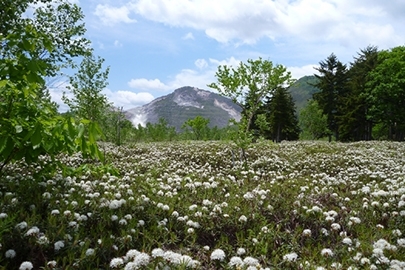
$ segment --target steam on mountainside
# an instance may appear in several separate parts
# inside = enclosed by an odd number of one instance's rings
[[[136,127],[139,124],[145,126],[148,122],[152,124],[157,123],[160,118],[164,118],[170,126],[174,126],[179,131],[184,122],[199,115],[210,120],[210,127],[218,126],[219,128],[224,127],[228,124],[230,119],[240,120],[241,116],[241,108],[237,105],[227,98],[212,92],[188,86],[177,89],[171,94],[158,98],[147,104],[125,111],[126,118],[132,122]]]

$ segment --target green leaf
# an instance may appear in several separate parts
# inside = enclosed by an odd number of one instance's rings
[[[42,138],[41,128],[40,125],[37,125],[35,129],[35,131],[31,137],[31,142],[33,146],[33,148],[37,148],[41,144]]]

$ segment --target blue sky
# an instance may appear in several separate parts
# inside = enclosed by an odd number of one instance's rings
[[[336,54],[339,60],[348,64],[359,51],[370,45],[383,49],[405,45],[405,0],[399,0],[211,0],[72,0],[83,9],[87,31],[87,37],[92,41],[95,53],[105,59],[106,66],[110,66],[109,85],[103,92],[118,107],[122,106],[128,109],[147,103],[158,97],[165,95],[182,86],[192,86],[211,91],[206,85],[215,81],[215,73],[219,65],[236,65],[241,61],[260,57],[285,66],[296,79],[315,72],[314,67],[332,53]],[[60,90],[53,90],[51,94],[59,104]]]

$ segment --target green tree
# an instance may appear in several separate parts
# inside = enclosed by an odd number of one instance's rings
[[[404,140],[405,132],[405,75],[405,46],[399,46],[388,50],[383,50],[378,53],[378,64],[369,74],[370,79],[367,83],[367,88],[370,94],[369,98],[372,105],[369,115],[373,119],[384,125],[388,131],[388,138],[392,140],[396,140],[400,141]]]
[[[327,114],[328,127],[333,133],[336,140],[339,140],[339,131],[338,118],[341,113],[341,103],[347,93],[347,70],[346,65],[342,64],[334,54],[332,53],[326,60],[319,63],[321,67],[315,68],[321,75],[315,74],[318,81],[315,85],[320,91],[313,95],[313,99],[317,101],[324,114]],[[329,142],[333,138],[329,135]]]
[[[241,119],[239,123],[233,122],[237,125],[237,129],[230,129],[230,136],[237,146],[242,149],[242,156],[244,156],[244,151],[253,139],[250,128],[255,121],[255,117],[262,105],[263,101],[266,96],[271,96],[279,87],[289,87],[294,81],[291,77],[291,75],[283,65],[274,65],[271,61],[260,58],[256,60],[249,59],[246,63],[241,62],[237,68],[225,66],[219,66],[216,73],[217,83],[211,83],[208,87],[215,89],[222,95],[229,98],[241,107],[243,111]]]
[[[59,48],[58,40],[54,40],[48,35],[37,28],[34,19],[24,18],[23,14],[26,10],[31,1],[5,1],[0,9],[1,22],[0,43],[0,174],[6,164],[12,161],[24,159],[28,163],[37,160],[40,155],[48,154],[52,157],[61,152],[70,152],[81,150],[85,156],[87,152],[94,156],[102,157],[96,145],[96,140],[99,130],[92,124],[86,121],[75,122],[70,118],[65,118],[58,115],[55,107],[45,98],[40,98],[45,85],[44,77],[52,73],[55,68],[56,58],[52,62],[37,55],[39,51],[46,51],[50,55]],[[83,135],[87,125],[88,129],[88,136]]]
[[[70,98],[64,92],[63,100],[70,108],[73,114],[80,119],[83,118],[101,124],[106,116],[106,110],[112,110],[112,107],[105,95],[101,93],[108,83],[107,83],[109,68],[102,72],[102,65],[105,60],[99,57],[97,59],[93,56],[87,56],[83,59],[78,71],[74,76],[70,78],[70,84],[69,88],[74,97]]]
[[[330,132],[327,126],[327,117],[319,107],[317,101],[311,99],[307,104],[300,112],[299,121],[299,125],[301,129],[301,138],[314,140],[319,139],[330,134]]]
[[[300,128],[299,130],[297,115],[296,117],[295,105],[291,95],[284,87],[281,87],[276,89],[273,95],[269,98],[265,105],[266,109],[266,116],[269,126],[269,138],[276,142],[279,142],[283,140],[297,140],[299,137]]]
[[[208,130],[208,125],[210,121],[210,120],[205,118],[201,116],[197,116],[193,119],[189,119],[183,124],[182,128],[186,130],[188,129],[191,130],[195,140],[201,140]]]
[[[372,136],[373,121],[369,116],[369,112],[371,105],[369,99],[369,93],[367,92],[366,85],[369,79],[369,74],[377,65],[378,52],[377,47],[370,46],[360,51],[348,70],[348,93],[341,98],[340,107],[341,114],[337,118],[339,127],[340,141],[348,141],[371,140]]]

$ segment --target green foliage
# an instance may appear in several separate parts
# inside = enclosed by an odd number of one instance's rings
[[[294,102],[290,93],[284,88],[281,87],[276,89],[274,93],[267,101],[265,105],[266,111],[266,117],[269,127],[269,131],[266,137],[276,142],[279,142],[283,140],[298,140],[300,131],[298,124],[298,120],[296,115],[295,106]]]
[[[272,95],[277,88],[282,87],[288,87],[294,82],[290,74],[283,65],[273,65],[272,61],[260,59],[254,60],[250,59],[245,63],[241,62],[237,68],[225,66],[219,66],[216,73],[217,83],[211,83],[208,87],[215,89],[222,95],[231,99],[237,104],[241,106],[244,112],[242,117],[246,118],[246,123],[244,132],[248,133],[254,117],[262,102],[265,97]]]
[[[6,19],[3,25],[4,31],[0,37],[0,124],[0,174],[5,165],[13,161],[24,160],[27,164],[36,161],[41,155],[48,154],[52,157],[61,152],[82,151],[84,155],[89,154],[93,157],[101,158],[96,142],[100,130],[93,124],[82,120],[76,124],[69,118],[64,118],[57,115],[56,108],[44,94],[45,82],[43,78],[52,74],[57,68],[57,63],[63,62],[62,56],[57,51],[63,52],[66,44],[51,35],[36,25],[37,21],[30,19],[23,19],[22,15],[29,2],[21,2],[16,8],[10,7],[2,14]],[[12,21],[15,25],[11,26]]]
[[[388,50],[380,51],[378,54],[378,64],[369,74],[369,80],[367,83],[368,92],[370,93],[369,99],[373,105],[370,109],[370,117],[376,121],[380,122],[388,128],[388,138],[394,140],[404,140],[405,134],[405,113],[404,109],[405,103],[405,46],[401,46]]]
[[[109,68],[102,72],[102,65],[105,60],[99,57],[97,59],[93,56],[87,56],[83,59],[78,71],[74,76],[70,78],[70,84],[69,88],[74,97],[70,98],[64,92],[63,100],[70,108],[73,114],[80,119],[81,118],[96,122],[100,124],[107,110],[112,108],[110,104],[109,104],[106,96],[100,92],[107,86],[107,83]]]
[[[326,60],[319,63],[320,67],[315,69],[321,74],[319,75],[315,75],[318,81],[315,85],[320,91],[313,95],[313,99],[317,101],[324,114],[327,116],[328,127],[333,133],[336,140],[339,140],[339,131],[338,118],[342,113],[341,107],[342,99],[347,95],[347,66],[340,62],[336,56],[332,53]],[[331,141],[331,136],[329,136],[329,141]]]
[[[299,121],[299,125],[301,129],[301,139],[307,139],[314,140],[319,139],[330,134],[327,125],[327,118],[319,107],[318,102],[314,100],[310,100],[304,108],[300,112]]]
[[[197,116],[193,119],[189,119],[184,123],[182,128],[186,130],[190,129],[193,135],[195,140],[200,140],[205,136],[206,137],[208,129],[208,125],[210,121],[210,120],[205,118],[201,116]]]

